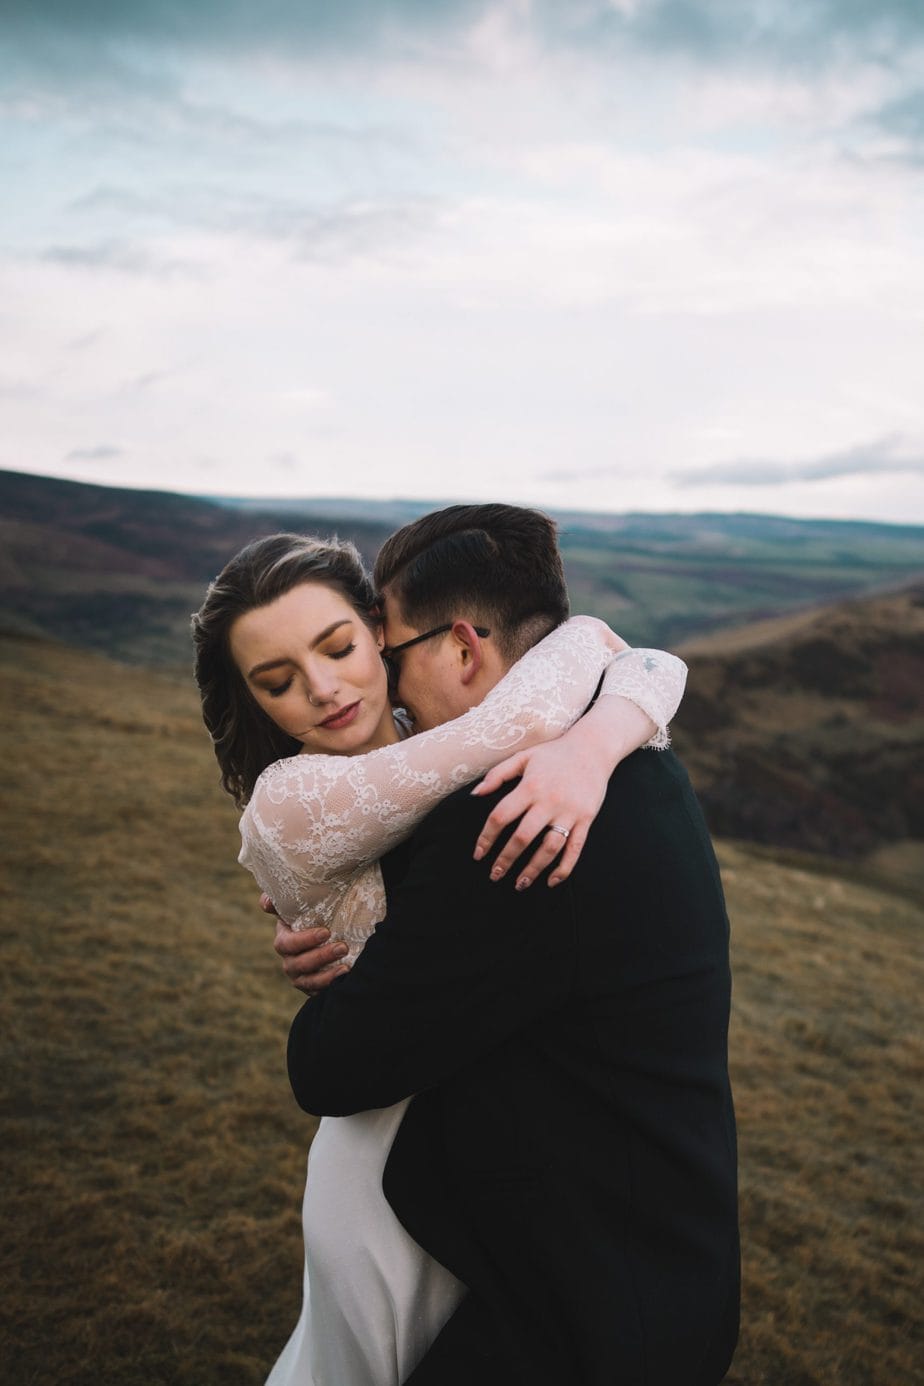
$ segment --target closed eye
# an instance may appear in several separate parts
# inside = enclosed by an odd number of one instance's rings
[[[291,675],[283,684],[265,688],[268,695],[273,698],[278,698],[284,695],[291,687],[293,680]],[[344,659],[355,651],[356,647],[355,642],[351,642],[339,650],[326,652],[328,657],[337,660]]]

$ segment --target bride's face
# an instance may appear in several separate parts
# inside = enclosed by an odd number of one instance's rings
[[[279,728],[300,742],[305,751],[354,756],[398,740],[389,702],[385,669],[379,652],[383,642],[381,632],[374,632],[339,592],[318,582],[304,582],[267,605],[252,610],[237,618],[230,628],[230,652],[251,694]]]

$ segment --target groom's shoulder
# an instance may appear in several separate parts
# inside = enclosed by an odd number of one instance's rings
[[[688,829],[699,819],[700,831],[705,832],[700,809],[683,764],[673,752],[641,749],[623,760],[611,776],[599,818],[598,835],[609,827],[625,836],[649,831],[653,819],[657,819],[663,829],[668,820],[676,822],[678,814]],[[492,810],[515,788],[520,780],[511,780],[492,794],[473,796],[472,791],[478,781],[472,780],[460,786],[436,805],[421,821],[410,838],[392,854],[404,864],[424,849],[454,860],[471,859],[475,842]]]
[[[636,851],[643,857],[657,850],[673,855],[678,850],[708,857],[712,855],[711,837],[702,809],[683,763],[671,750],[642,749],[627,757],[616,769],[611,777],[601,810],[590,832],[599,846],[601,839],[620,844],[620,854],[631,857]]]
[[[691,789],[689,777],[683,763],[672,750],[654,750],[643,748],[629,755],[617,766],[610,779],[608,793],[618,799],[626,797],[634,790],[648,787],[655,792],[666,792],[670,789],[686,791]]]
[[[680,760],[672,750],[655,751],[642,749],[623,759],[610,778],[604,802],[604,812],[636,812],[657,811],[666,798],[680,796],[695,804],[695,797],[687,772]],[[479,780],[474,779],[462,785],[438,803],[419,823],[409,842],[448,835],[473,827],[476,837],[490,813],[520,781],[514,778],[492,794],[473,796],[472,792]]]
[[[694,827],[700,835],[706,831],[703,815],[688,774],[681,760],[670,750],[641,749],[629,756],[617,766],[610,779],[597,822],[602,830],[607,828],[629,838],[650,832],[656,823],[660,834],[670,822],[676,829],[682,825],[684,833]]]

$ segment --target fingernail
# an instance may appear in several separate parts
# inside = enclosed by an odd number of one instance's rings
[[[475,861],[481,860],[484,855],[484,850],[480,846],[476,846],[473,855]]]
[[[342,944],[337,946],[334,952],[334,957],[342,957],[346,955],[348,951],[346,944]]]
[[[345,975],[351,970],[349,965],[339,967],[334,976],[340,976]]]
[[[490,879],[495,882],[501,879],[504,873],[502,868],[495,866],[490,873]]]
[[[524,875],[519,878],[516,883],[516,890],[519,891],[525,890],[530,884],[530,878]]]
[[[328,941],[331,935],[329,929],[322,928],[320,931],[319,942],[323,944]]]
[[[548,883],[550,888],[556,886],[560,883],[562,878],[558,877],[551,877]]]
[[[471,795],[475,796],[479,795],[482,791],[482,782],[477,783],[470,792]]]

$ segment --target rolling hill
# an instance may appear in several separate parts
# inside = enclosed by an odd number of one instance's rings
[[[246,540],[283,528],[352,537],[369,561],[395,524],[427,507],[421,502],[322,501],[236,503],[89,485],[0,471],[0,616],[5,628],[47,635],[137,663],[188,664],[188,614],[200,603],[206,582]],[[746,515],[589,515],[561,513],[561,539],[574,609],[602,616],[632,643],[671,647],[692,636],[924,578],[924,530],[918,527],[794,520]]]
[[[682,644],[692,674],[674,737],[692,772],[713,829],[726,836],[854,861],[874,861],[886,872],[920,884],[924,820],[924,605],[924,530],[909,527],[800,521],[754,516],[593,516],[570,513],[559,518],[574,607],[600,614],[630,639],[672,646],[681,633],[700,632]],[[329,501],[296,503],[231,502],[93,486],[0,472],[0,630],[55,638],[139,664],[189,668],[188,620],[210,577],[249,537],[286,528],[351,536],[370,562],[391,527],[427,510],[427,502]],[[883,594],[882,586],[914,579],[919,585]]]
[[[317,525],[309,514],[299,517],[237,511],[206,500],[170,494],[86,485],[0,471],[0,620],[5,628],[50,636],[135,663],[188,666],[190,661],[189,614],[200,605],[208,581],[240,547],[254,537],[292,527],[329,532],[328,524]],[[347,531],[370,560],[390,529],[356,520]]]
[[[0,1107],[4,1254],[0,1380],[7,1386],[251,1386],[262,1379],[297,1318],[301,1282],[300,1203],[311,1123],[295,1108],[285,1080],[284,1043],[296,997],[281,980],[250,878],[236,866],[236,816],[222,791],[189,680],[36,638],[0,636],[0,730],[6,774],[0,809],[4,1089]],[[920,906],[871,879],[840,879],[810,863],[794,866],[745,845],[719,844],[733,927],[735,992],[731,1047],[740,1129],[745,1290],[742,1338],[728,1386],[888,1386],[915,1381],[922,1354],[920,1310],[924,1245],[919,1166],[924,1110],[914,1096],[924,1065],[919,1005],[924,979]]]
[[[867,857],[924,881],[924,585],[896,593],[859,599],[713,636],[680,648],[690,667],[688,687],[675,732],[675,746],[688,765],[714,832],[739,838],[855,860]]]

